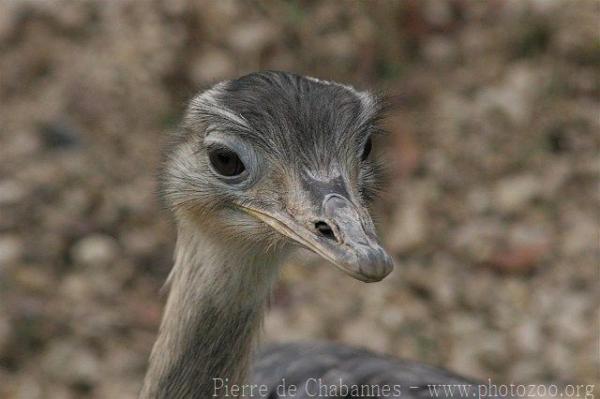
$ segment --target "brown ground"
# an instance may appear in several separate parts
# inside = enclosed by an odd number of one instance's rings
[[[170,267],[174,230],[155,198],[155,173],[164,132],[176,124],[186,99],[210,82],[259,69],[284,69],[387,91],[399,106],[389,121],[390,136],[378,145],[388,160],[391,178],[378,210],[383,238],[397,258],[399,269],[382,283],[364,286],[317,260],[285,267],[266,326],[267,340],[331,339],[441,365],[465,374],[499,382],[594,383],[600,373],[599,204],[600,3],[591,1],[413,1],[399,2],[99,1],[5,1],[0,2],[0,398],[135,398],[158,324],[163,300],[158,290]]]

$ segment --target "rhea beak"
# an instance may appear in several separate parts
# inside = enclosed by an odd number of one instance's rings
[[[393,270],[393,262],[391,258],[379,243],[372,220],[367,211],[353,204],[350,200],[339,194],[329,194],[324,197],[320,209],[315,217],[304,217],[296,216],[284,211],[267,211],[243,206],[243,210],[272,227],[275,230],[291,239],[302,246],[320,255],[354,278],[364,282],[374,282],[382,280]],[[299,215],[307,213],[299,211]]]

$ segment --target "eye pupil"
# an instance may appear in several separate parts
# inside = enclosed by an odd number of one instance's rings
[[[370,137],[365,144],[363,151],[361,155],[361,160],[364,161],[366,160],[371,152],[372,148],[372,140]]]
[[[224,176],[230,177],[238,175],[245,171],[245,166],[234,151],[224,148],[217,148],[215,149],[209,150],[209,159],[215,171]]]

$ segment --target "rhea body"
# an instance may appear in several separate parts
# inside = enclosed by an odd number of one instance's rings
[[[195,97],[190,103],[180,128],[167,152],[162,175],[162,193],[175,217],[178,232],[174,266],[168,279],[169,295],[141,394],[141,398],[199,398],[222,397],[224,391],[215,392],[215,378],[232,386],[247,383],[250,356],[253,351],[269,297],[281,263],[296,246],[304,247],[318,254],[351,276],[365,282],[379,281],[392,271],[392,260],[379,243],[367,208],[376,186],[377,167],[370,154],[372,137],[379,132],[378,123],[382,115],[381,102],[373,95],[348,86],[281,72],[263,72],[220,83]],[[278,375],[287,359],[295,365],[296,379],[308,377],[312,361],[320,374],[331,368],[336,359],[351,365],[352,359],[363,358],[363,364],[378,364],[380,377],[390,372],[389,362],[403,372],[415,373],[415,369],[388,359],[340,347],[306,347],[294,345],[284,348],[271,348],[256,365],[252,377],[254,382],[276,384],[284,375]],[[436,375],[436,369],[428,369],[423,375]]]

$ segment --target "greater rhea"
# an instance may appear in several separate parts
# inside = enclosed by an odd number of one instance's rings
[[[403,397],[426,397],[426,384],[459,383],[465,381],[440,369],[394,359],[349,347],[323,343],[268,346],[252,366],[249,362],[272,288],[282,262],[295,246],[311,250],[354,278],[364,282],[377,282],[393,270],[393,261],[380,244],[367,207],[376,188],[377,166],[371,155],[372,137],[380,132],[378,122],[382,116],[382,102],[369,92],[359,91],[350,86],[282,72],[259,72],[221,83],[193,98],[178,131],[167,151],[161,180],[164,197],[175,218],[178,234],[175,252],[175,263],[167,281],[169,293],[157,340],[153,348],[141,398],[211,398],[232,397],[236,387],[248,387],[249,382],[268,385],[268,393],[255,391],[254,397],[277,398],[281,382],[298,387],[295,398],[311,397],[306,382],[341,383],[346,386],[401,386]],[[329,392],[327,397],[363,397],[352,393]],[[389,391],[380,397],[393,397]]]

